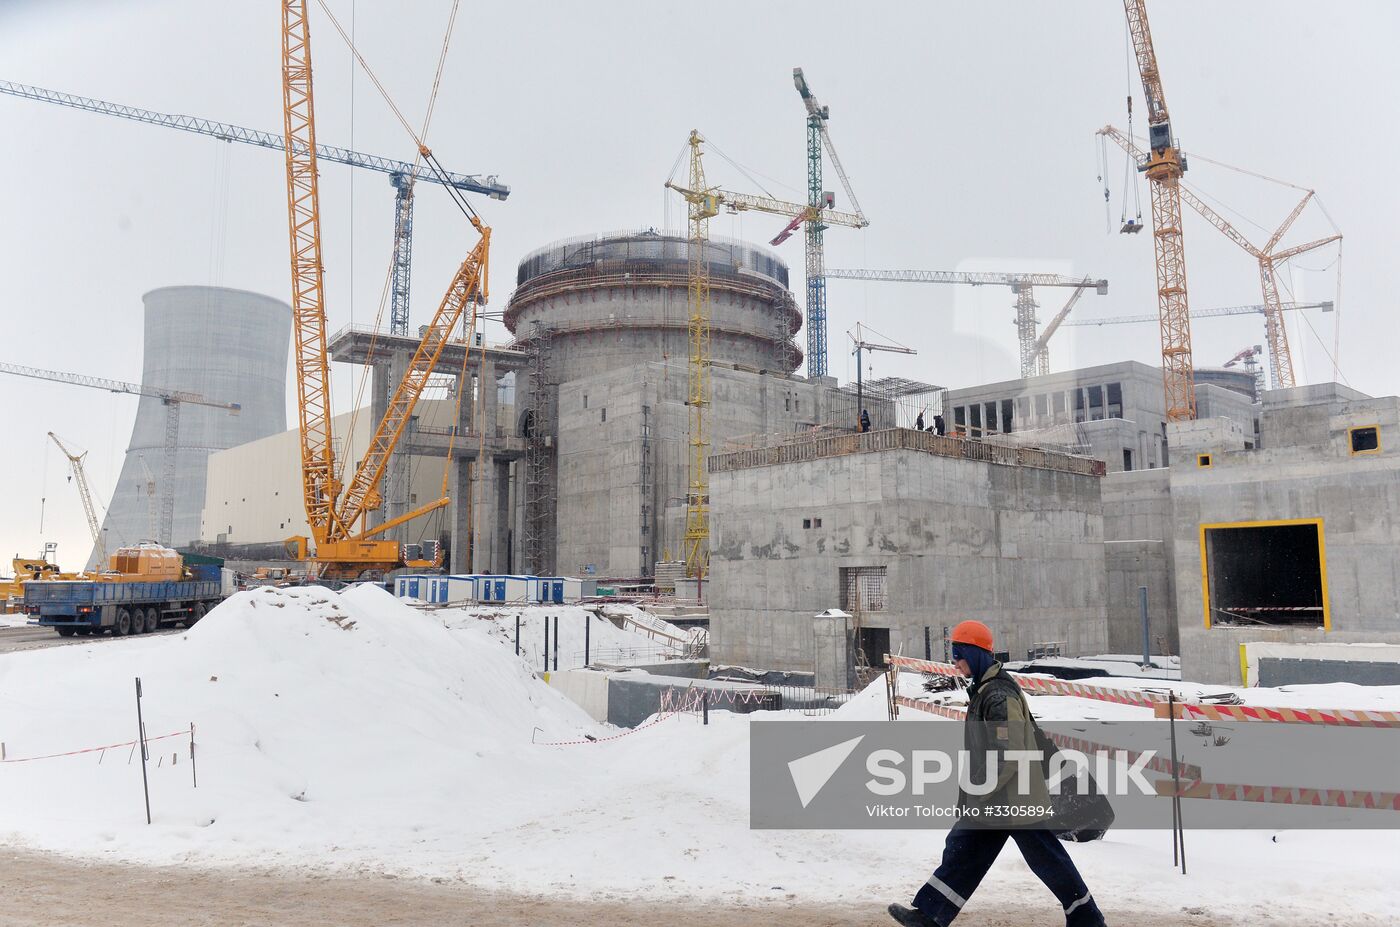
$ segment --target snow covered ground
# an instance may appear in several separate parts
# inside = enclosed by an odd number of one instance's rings
[[[554,668],[556,651],[560,670],[581,667],[587,662],[603,662],[629,665],[660,662],[681,657],[685,648],[679,643],[690,639],[688,632],[629,604],[607,604],[601,611],[576,605],[497,606],[487,605],[465,605],[458,607],[430,607],[424,611],[451,630],[485,629],[513,649],[518,618],[521,656],[529,666],[542,670],[546,620],[550,627],[550,667]],[[659,633],[651,636],[629,629],[640,622],[656,628]],[[629,628],[619,628],[609,617],[626,617],[635,620]]]
[[[553,895],[712,899],[744,902],[765,898],[878,903],[907,897],[926,878],[942,846],[940,832],[773,832],[748,829],[748,717],[715,711],[707,728],[691,715],[678,715],[607,741],[586,741],[622,733],[597,724],[535,676],[528,658],[513,654],[514,615],[486,620],[415,610],[366,585],[338,594],[318,588],[262,589],[233,596],[187,633],[0,656],[0,735],[9,761],[0,765],[0,841],[79,856],[128,861],[371,871],[465,880],[491,888]],[[1069,847],[1104,909],[1207,909],[1211,913],[1382,922],[1400,907],[1395,871],[1400,845],[1394,833],[1187,832],[1191,875],[1173,874],[1169,832],[1112,831],[1103,842]],[[12,760],[131,740],[135,733],[134,676],[143,678],[146,727],[151,736],[197,726],[199,788],[193,789],[184,739],[154,742],[150,770],[153,825],[145,824],[140,767],[129,746],[34,762]],[[975,899],[976,905],[1050,897],[1011,849]],[[884,718],[883,681],[834,715],[843,719]]]

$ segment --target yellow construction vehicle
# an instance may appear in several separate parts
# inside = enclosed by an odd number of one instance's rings
[[[48,559],[54,550],[54,544],[46,545],[45,554],[38,558],[29,558],[17,556],[12,559],[12,576],[8,578],[0,577],[0,613],[14,613],[23,610],[24,583],[33,581],[77,579],[78,574],[62,572],[59,566]]]

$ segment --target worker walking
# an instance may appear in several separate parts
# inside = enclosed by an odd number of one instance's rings
[[[860,433],[870,432],[871,420],[867,410],[862,408],[859,418]]]
[[[1067,927],[1104,927],[1104,918],[1060,840],[1050,830],[1033,825],[1044,822],[1044,815],[1024,814],[1009,817],[1032,822],[1030,828],[994,829],[980,825],[975,814],[964,814],[948,834],[940,865],[915,895],[912,908],[896,903],[888,905],[889,914],[904,927],[949,927],[979,885],[1009,838],[1015,841],[1028,866],[1057,897],[1064,911]],[[997,787],[987,796],[973,796],[961,791],[958,804],[962,811],[974,806],[1014,806],[1048,808],[1050,802],[1044,777],[1037,764],[1033,764],[1025,794],[1013,790],[1017,764],[1004,759],[1007,751],[1040,749],[1040,742],[1024,695],[993,655],[993,634],[987,626],[977,621],[962,621],[951,632],[952,654],[960,672],[971,679],[963,742],[972,767],[968,782],[987,782],[985,765],[990,753],[998,760]]]

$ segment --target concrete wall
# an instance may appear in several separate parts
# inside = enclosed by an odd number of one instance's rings
[[[885,608],[862,614],[862,626],[889,628],[891,650],[922,654],[924,626],[941,627],[970,617],[988,622],[997,636],[997,647],[1019,655],[1038,642],[1064,641],[1066,654],[1099,653],[1107,646],[1103,525],[1098,477],[940,456],[903,448],[719,472],[712,475],[711,654],[715,662],[774,669],[809,670],[813,667],[813,615],[841,604],[840,568],[879,565],[887,568]]]
[[[1221,683],[1240,683],[1239,644],[1247,642],[1400,642],[1400,563],[1394,554],[1400,543],[1400,398],[1371,399],[1329,384],[1266,393],[1260,428],[1262,448],[1244,451],[1245,434],[1219,419],[1176,424],[1169,430],[1173,448],[1170,488],[1173,513],[1172,550],[1184,678]],[[1322,519],[1330,626],[1273,628],[1207,623],[1204,608],[1200,535],[1202,524],[1313,518]],[[1382,446],[1378,453],[1351,455],[1347,429],[1364,425],[1379,425]],[[1198,468],[1196,455],[1209,452],[1213,466]]]
[[[558,572],[570,575],[637,577],[648,574],[656,560],[681,556],[689,462],[688,368],[682,361],[614,364],[606,370],[561,386],[559,397],[557,471]],[[759,433],[796,431],[822,420],[829,393],[823,386],[800,379],[716,366],[711,370],[712,400],[707,421],[711,450],[718,451],[732,438]]]
[[[294,535],[308,535],[301,476],[300,433],[294,429],[246,443],[210,455],[198,538],[206,543],[227,542],[237,544],[277,542]],[[364,454],[374,423],[367,408],[356,416],[345,412],[331,419],[339,460],[358,461]],[[414,458],[409,485],[410,500],[422,505],[441,496],[443,458]],[[415,411],[420,423],[444,427],[452,423],[456,402],[441,400],[420,401]],[[437,536],[435,531],[425,534],[430,520],[443,526],[450,524],[446,516],[425,516],[407,525],[415,540]]]
[[[1111,473],[1102,480],[1102,492],[1107,583],[1108,649],[1114,653],[1140,653],[1143,642],[1138,588],[1148,586],[1149,646],[1154,654],[1179,652],[1172,546],[1169,542],[1172,526],[1169,469],[1159,469]]]

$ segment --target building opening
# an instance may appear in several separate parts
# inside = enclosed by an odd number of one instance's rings
[[[882,669],[886,668],[885,655],[889,653],[890,643],[890,628],[861,627],[859,631],[859,639],[858,644],[865,659],[861,665]]]
[[[1204,594],[1206,625],[1328,626],[1324,545],[1321,519],[1257,524],[1249,523],[1202,526],[1202,552],[1205,575]]]

